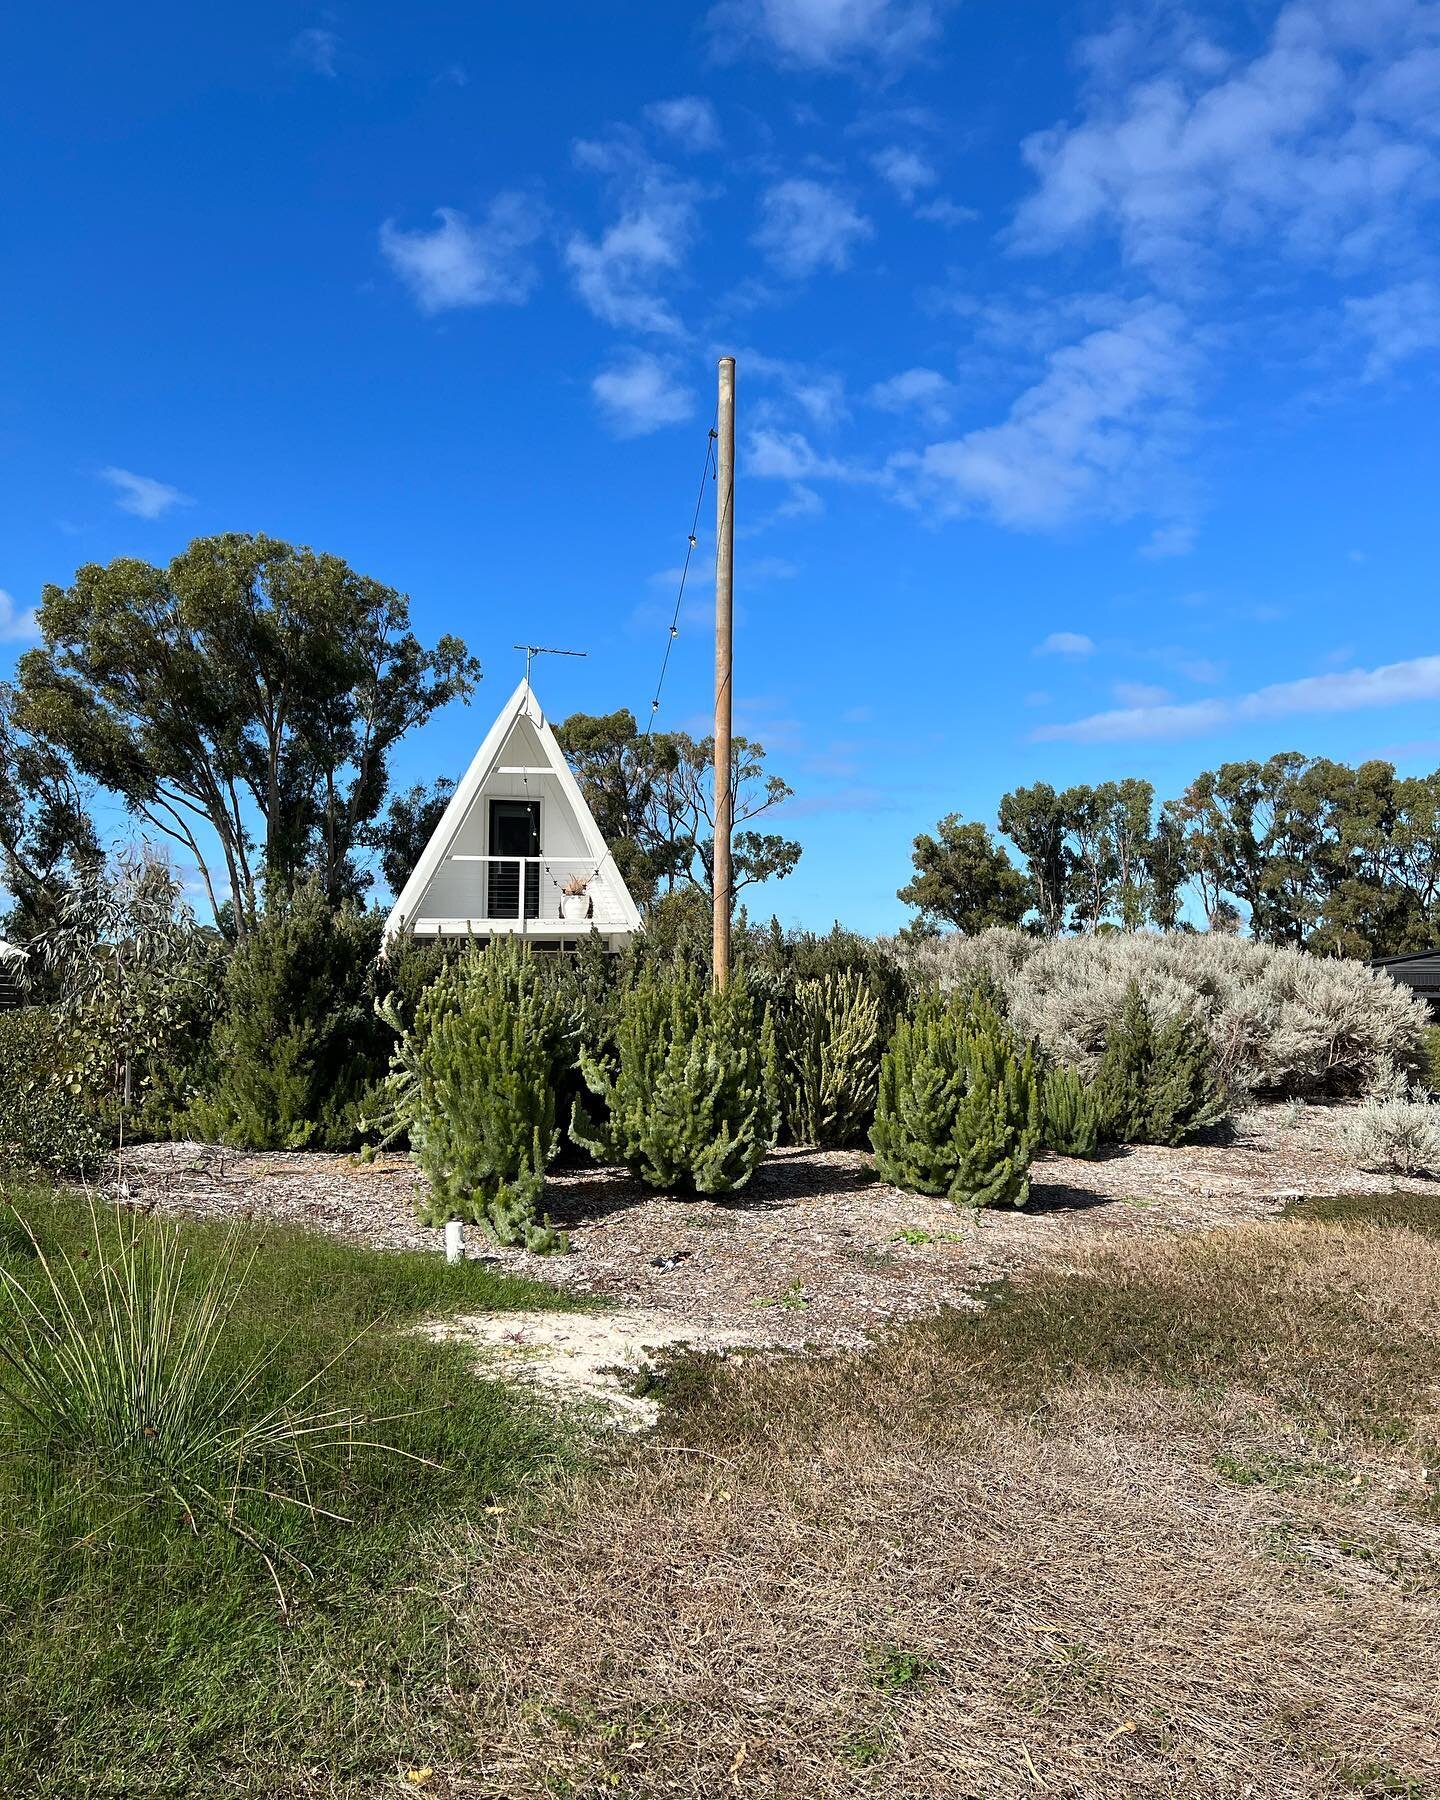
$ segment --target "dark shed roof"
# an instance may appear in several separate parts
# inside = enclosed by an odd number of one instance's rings
[[[1409,986],[1420,995],[1430,1001],[1432,1008],[1440,1009],[1440,947],[1395,957],[1374,959],[1369,966],[1388,973],[1397,981]]]

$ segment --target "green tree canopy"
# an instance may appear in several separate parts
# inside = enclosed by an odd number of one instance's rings
[[[14,689],[0,682],[0,888],[11,902],[5,916],[5,931],[23,944],[51,929],[58,919],[60,906],[77,873],[100,862],[101,851],[81,783],[68,761],[55,747],[26,733],[15,720]]]
[[[557,728],[557,737],[628,886],[640,902],[652,901],[659,892],[690,884],[711,893],[713,886],[714,807],[712,738],[695,739],[683,732],[641,734],[628,708],[609,715],[574,714]],[[784,879],[797,865],[803,846],[778,834],[754,829],[751,822],[792,798],[793,791],[781,777],[766,772],[764,746],[738,735],[732,739],[732,785],[734,796],[732,863],[734,892],[770,878]]]
[[[163,570],[129,557],[81,567],[70,587],[46,586],[38,616],[44,645],[21,658],[19,716],[26,728],[67,755],[80,772],[121,796],[134,814],[182,846],[198,867],[218,918],[225,895],[242,933],[256,917],[261,879],[287,884],[309,872],[332,901],[363,888],[366,878],[357,860],[386,796],[389,755],[397,741],[453,698],[467,699],[480,675],[478,665],[452,635],[427,650],[410,630],[408,598],[332,556],[267,537],[232,533],[196,540]],[[212,833],[224,874],[212,873]]]
[[[995,925],[1018,925],[1031,904],[1031,887],[981,822],[965,822],[954,812],[939,821],[936,838],[923,833],[915,838],[912,856],[917,874],[898,894],[898,898],[917,909],[926,925],[948,924],[969,935]]]

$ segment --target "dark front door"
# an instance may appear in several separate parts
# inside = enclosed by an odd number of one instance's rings
[[[494,799],[490,801],[489,854],[492,858],[534,858],[540,855],[540,802]],[[539,863],[493,862],[488,863],[488,917],[514,919],[521,917],[520,897],[523,890],[525,919],[539,917]]]

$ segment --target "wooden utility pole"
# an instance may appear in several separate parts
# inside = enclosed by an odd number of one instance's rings
[[[715,821],[713,864],[714,905],[713,920],[714,985],[718,990],[727,984],[730,971],[732,895],[731,840],[734,808],[732,781],[733,570],[735,413],[735,358],[723,356],[718,364],[717,457],[716,628],[714,761]]]

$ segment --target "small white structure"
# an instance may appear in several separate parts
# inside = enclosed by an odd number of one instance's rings
[[[14,1009],[22,1004],[26,980],[28,953],[0,939],[0,1010]]]
[[[406,928],[418,938],[519,936],[553,948],[570,948],[593,930],[611,950],[622,948],[640,928],[640,916],[530,685],[523,679],[490,729],[395,904],[385,926],[386,939]]]

